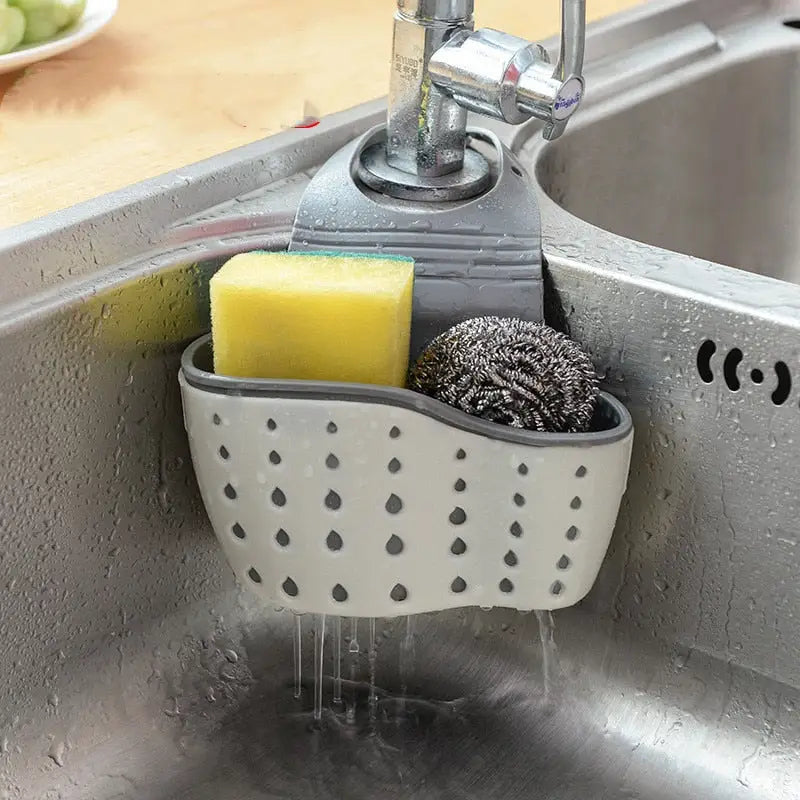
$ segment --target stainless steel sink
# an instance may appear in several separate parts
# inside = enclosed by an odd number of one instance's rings
[[[634,469],[610,551],[595,587],[583,604],[554,614],[556,652],[535,617],[506,610],[464,610],[420,617],[410,635],[405,620],[377,623],[379,703],[374,723],[363,702],[352,726],[328,717],[321,731],[310,729],[310,697],[292,698],[292,615],[257,605],[237,588],[216,544],[196,489],[181,419],[177,372],[181,349],[208,327],[208,279],[224,258],[240,250],[285,247],[297,200],[314,169],[339,147],[380,120],[381,102],[347,112],[309,131],[292,131],[0,235],[0,371],[2,375],[0,547],[0,799],[120,800],[330,798],[625,800],[794,800],[800,795],[800,519],[796,453],[800,432],[800,286],[768,276],[798,274],[790,232],[773,198],[768,213],[733,191],[739,182],[776,189],[791,209],[791,140],[797,31],[780,25],[798,3],[673,0],[633,11],[594,28],[589,40],[587,75],[594,92],[563,141],[543,147],[534,128],[499,131],[540,176],[550,323],[565,328],[590,349],[609,389],[631,408],[637,429]],[[754,147],[723,171],[704,166],[698,154],[708,152],[711,165],[736,142]],[[694,226],[683,206],[702,209],[691,188],[715,206],[704,211],[714,235]],[[367,665],[363,647],[350,691],[363,696]],[[623,152],[651,178],[622,174]],[[304,670],[310,673],[310,620],[304,621]],[[747,262],[761,276],[707,260]],[[780,84],[784,113],[766,111]],[[705,114],[685,109],[713,98],[728,87]],[[675,194],[652,184],[662,174]],[[765,246],[753,250],[745,230]],[[679,253],[698,247],[704,259]]]
[[[603,110],[577,118],[574,133],[546,150],[536,168],[545,192],[568,212],[596,226],[634,240],[787,281],[800,282],[800,96],[800,28],[783,24],[797,19],[786,13],[771,16],[767,21],[719,36],[719,50],[687,69],[667,72],[660,81],[651,81],[644,93],[629,91],[615,97]]]

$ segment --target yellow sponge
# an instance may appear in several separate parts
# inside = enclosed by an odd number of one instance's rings
[[[328,253],[277,253],[255,252],[234,256],[211,278],[210,287],[214,372],[235,377],[333,381],[404,386],[408,367],[414,268],[413,259],[391,256],[371,256]]]

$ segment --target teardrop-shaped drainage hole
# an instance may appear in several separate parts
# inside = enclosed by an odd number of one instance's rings
[[[286,595],[292,597],[296,597],[299,592],[298,587],[294,580],[289,577],[287,577],[283,583],[282,588]]]
[[[449,521],[454,525],[461,525],[465,523],[467,519],[467,515],[463,508],[457,507],[449,514]]]
[[[342,501],[340,496],[337,492],[330,490],[327,495],[324,502],[326,507],[330,510],[336,511],[340,509],[342,505]]]
[[[340,602],[345,602],[348,598],[348,593],[346,589],[340,584],[336,584],[333,588],[332,592],[332,596],[335,601]]]
[[[467,549],[466,543],[460,537],[455,539],[451,546],[450,551],[455,555],[461,555],[465,553]]]
[[[390,514],[399,514],[403,507],[403,505],[401,498],[395,494],[391,494],[387,500],[385,506],[386,511]]]
[[[392,535],[386,544],[386,550],[391,555],[398,555],[404,550],[404,544],[401,538],[396,535]]]
[[[408,593],[406,587],[398,583],[393,588],[390,594],[391,599],[397,602],[401,602],[407,599]]]
[[[504,562],[507,566],[512,567],[516,567],[518,564],[518,559],[516,555],[513,550],[509,550],[504,557]]]
[[[326,544],[329,550],[333,551],[337,551],[341,550],[343,546],[343,542],[342,538],[338,532],[331,530],[326,539]]]

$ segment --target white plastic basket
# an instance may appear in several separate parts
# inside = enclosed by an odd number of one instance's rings
[[[228,560],[240,580],[268,602],[303,612],[385,617],[465,606],[504,606],[527,610],[560,608],[579,602],[591,588],[606,552],[627,481],[633,432],[629,413],[617,400],[602,394],[594,431],[586,434],[536,434],[477,419],[421,395],[402,389],[295,381],[239,380],[211,374],[210,339],[204,336],[185,351],[180,378],[186,427],[198,482],[212,524]]]

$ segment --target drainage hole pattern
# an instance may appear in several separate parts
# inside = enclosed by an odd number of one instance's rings
[[[503,595],[514,595],[516,583],[524,580],[524,564],[517,545],[525,541],[525,526],[516,516],[530,515],[534,509],[528,507],[528,485],[534,478],[535,470],[521,460],[514,468],[518,483],[511,493],[509,505],[511,520],[505,525],[509,543],[498,555],[505,573],[495,585]],[[469,505],[469,481],[457,475],[450,480],[451,497],[455,500],[446,511],[447,522],[454,534],[448,551],[455,568],[446,578],[450,593],[460,595],[469,592],[470,584],[457,567],[470,552]],[[405,503],[400,489],[385,496],[384,509],[388,531],[383,546],[386,556],[397,562],[397,578],[402,573],[403,555],[408,551],[408,544],[400,533],[391,533],[392,522],[403,514]],[[567,589],[567,576],[574,563],[574,546],[581,538],[581,530],[577,520],[564,531],[564,551],[553,565],[553,579],[548,589],[555,598]],[[339,557],[347,552],[346,536],[332,526],[321,537],[322,550],[330,557]],[[579,491],[589,474],[587,466],[580,464],[573,471],[576,491],[567,502],[572,516],[578,516],[584,504]],[[320,465],[333,484],[343,462],[333,447],[327,447]],[[333,487],[321,499],[324,508],[334,516],[341,511],[347,500]],[[268,496],[272,509],[279,512],[291,506],[291,499],[280,485],[273,485]],[[286,528],[277,526],[272,538],[276,552],[292,552],[293,536]],[[387,587],[387,594],[394,603],[401,604],[408,600],[411,591],[405,583],[398,581]],[[278,479],[284,458],[279,449],[271,446],[265,450],[265,466],[275,469],[274,479]],[[301,588],[294,576],[286,575],[279,586],[281,591],[288,600],[300,596]],[[247,530],[238,520],[229,527],[231,539],[246,547],[249,539]],[[346,604],[351,594],[343,583],[337,582],[330,587],[331,598],[338,604]],[[403,472],[403,462],[397,453],[384,462],[386,473],[394,479]],[[242,498],[232,480],[222,486],[222,493],[231,506],[237,506]],[[229,445],[221,443],[216,452],[226,468],[232,468],[236,460]],[[705,364],[716,351],[706,344],[697,360],[704,381],[710,374]],[[263,578],[256,565],[249,565],[245,572],[247,580],[256,585],[263,585]],[[325,426],[329,446],[335,442],[341,426],[331,419]],[[469,460],[468,449],[459,448],[453,452],[453,463],[458,466]],[[724,370],[729,386],[733,379],[730,364],[738,364],[741,358],[735,351]],[[268,435],[275,435],[280,429],[280,423],[271,417],[264,422]],[[385,432],[390,443],[402,438],[402,429],[394,425]],[[755,368],[751,376],[755,384],[763,382],[763,374]],[[222,426],[224,417],[215,413],[212,418],[213,426]],[[776,373],[780,380],[781,368],[776,365]]]

